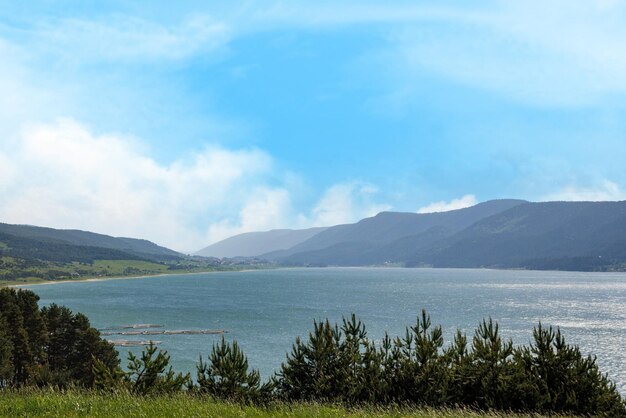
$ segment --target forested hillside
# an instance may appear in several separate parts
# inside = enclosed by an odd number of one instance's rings
[[[208,271],[219,269],[235,269],[242,264],[248,265],[250,261],[224,260],[209,257],[187,256],[157,245],[149,241],[129,238],[116,238],[84,231],[55,229],[18,225],[0,224],[0,284],[11,284],[47,280],[61,280],[100,277],[148,275],[168,273]]]
[[[544,202],[536,203],[506,200],[487,202],[470,208],[447,212],[421,215],[417,214],[383,213],[351,225],[343,225],[331,228],[288,250],[266,254],[268,258],[285,265],[318,266],[334,265],[341,266],[386,265],[448,267],[553,269],[593,271],[622,270],[626,267],[626,202]]]
[[[76,246],[98,247],[117,250],[144,256],[149,255],[162,257],[171,256],[175,257],[181,255],[180,253],[155,244],[147,240],[121,237],[121,238],[85,231],[77,230],[66,230],[26,225],[15,225],[0,223],[0,233],[7,234],[14,237],[30,239],[40,242],[59,243]]]
[[[436,246],[418,251],[407,261],[408,265],[430,264],[439,267],[489,267],[542,269],[591,270],[623,269],[626,264],[626,202],[544,202],[525,204],[481,221],[451,238],[438,242]]]

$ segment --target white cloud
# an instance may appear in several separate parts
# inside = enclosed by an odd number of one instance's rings
[[[442,212],[460,209],[476,205],[477,203],[476,196],[469,194],[463,196],[460,198],[451,200],[450,202],[443,201],[434,202],[417,210],[417,213],[425,213]]]
[[[258,10],[251,6],[241,18],[248,22],[248,31],[289,27],[325,28],[368,24],[387,36],[388,44],[370,65],[394,69],[392,80],[399,84],[392,95],[400,95],[423,82],[424,70],[469,86],[485,89],[521,102],[544,106],[576,106],[593,104],[606,97],[626,93],[626,31],[623,22],[626,17],[626,4],[620,1],[602,0],[581,2],[528,0],[524,1],[497,1],[484,4],[439,3],[434,6],[423,3],[390,2],[383,4],[372,2],[317,2],[313,5],[302,2],[274,2]]]
[[[401,83],[396,90],[407,91],[420,80],[425,69],[458,82],[490,90],[527,103],[546,105],[576,105],[592,103],[603,97],[626,93],[626,31],[623,25],[626,9],[623,2],[604,0],[583,2],[530,0],[525,2],[498,1],[480,5],[406,3],[351,2],[339,4],[335,2],[281,2],[233,4],[211,8],[215,13],[210,15],[190,12],[187,19],[174,24],[123,15],[107,16],[108,20],[68,19],[40,19],[28,28],[4,29],[12,38],[17,38],[24,49],[46,58],[46,62],[74,62],[82,64],[94,61],[144,62],[157,59],[178,60],[219,50],[233,39],[259,32],[295,28],[324,28],[366,24],[373,25],[380,35],[388,34],[384,57],[377,64],[381,69],[392,67],[396,69],[393,79]]]
[[[0,126],[2,134],[2,140],[6,141],[10,137],[16,134],[19,128],[19,124],[35,115],[39,118],[46,118],[57,109],[63,106],[64,99],[62,94],[52,89],[42,88],[37,76],[34,74],[34,70],[30,68],[27,62],[28,53],[21,48],[1,38],[0,39],[0,82]]]
[[[296,27],[321,29],[368,24],[380,33],[388,35],[382,59],[374,64],[382,68],[396,67],[393,80],[401,84],[396,90],[404,91],[423,80],[423,72],[427,70],[460,83],[488,90],[525,103],[547,106],[572,106],[592,104],[607,96],[626,93],[626,31],[623,22],[626,17],[626,4],[620,1],[606,0],[575,2],[565,0],[545,1],[538,0],[502,1],[480,4],[444,3],[388,2],[383,5],[375,2],[318,2],[314,4],[296,1],[264,3],[260,8],[251,3],[231,22],[230,26],[240,28],[238,35],[255,31],[272,30]]]
[[[313,209],[311,215],[311,223],[315,226],[329,226],[354,222],[366,217],[373,216],[382,211],[390,210],[391,206],[373,202],[372,198],[378,191],[373,185],[354,182],[348,182],[334,185],[328,189]]]
[[[572,185],[568,186],[557,192],[546,196],[540,200],[549,201],[613,201],[626,200],[626,191],[622,190],[620,186],[612,181],[604,180],[594,187],[583,187]]]
[[[390,205],[375,202],[374,198],[378,191],[374,185],[357,182],[345,182],[330,186],[322,195],[311,210],[296,211],[291,200],[292,191],[287,188],[260,188],[242,204],[236,218],[223,219],[210,225],[208,234],[211,243],[241,233],[255,231],[263,231],[282,228],[308,228],[314,226],[330,226],[355,222],[367,217],[373,216],[382,211],[391,209]],[[294,183],[287,178],[285,184]],[[295,188],[300,186],[299,182],[295,182]]]
[[[142,61],[158,59],[175,60],[186,58],[199,53],[213,51],[223,46],[230,40],[231,31],[227,24],[205,15],[197,15],[177,25],[165,25],[131,16],[120,16],[106,21],[78,19],[56,19],[40,21],[29,30],[29,46],[41,53],[53,53],[57,59],[62,56],[65,62],[76,62],[83,65],[88,61],[120,60],[125,61]]]
[[[261,231],[288,227],[292,227],[292,220],[293,214],[289,191],[281,188],[273,189],[265,188],[261,188],[243,202],[236,218],[229,218],[220,220],[209,225],[207,244],[215,242],[244,232]]]
[[[194,251],[213,242],[238,233],[289,227],[304,227],[352,222],[390,207],[372,202],[377,190],[372,185],[356,183],[337,184],[329,188],[309,213],[296,211],[291,202],[293,175],[288,172],[283,185],[272,185],[281,174],[276,172],[272,159],[267,153],[257,149],[230,150],[219,147],[210,147],[164,165],[147,156],[139,140],[115,135],[95,135],[84,126],[70,119],[62,119],[53,124],[33,126],[23,131],[17,141],[0,141],[0,220],[4,222],[88,230],[118,236],[145,238],[178,250]]]
[[[622,23],[626,14],[623,3],[550,1],[526,1],[522,2],[499,2],[489,10],[485,9],[472,13],[443,15],[430,21],[436,25],[405,25],[394,30],[390,40],[397,48],[397,69],[409,84],[414,83],[413,74],[420,74],[425,69],[464,84],[486,89],[520,101],[537,105],[586,105],[612,95],[626,93],[626,50],[622,47],[626,41],[626,32]]]
[[[16,173],[16,168],[14,164],[9,157],[4,155],[0,154],[0,189],[7,187],[11,184]]]
[[[396,4],[364,1],[352,2],[319,1],[314,3],[293,1],[287,2],[277,1],[270,5],[264,4],[262,8],[249,10],[247,18],[252,23],[262,28],[270,25],[274,27],[326,27],[376,23],[389,24],[393,23],[397,24],[410,23],[429,19],[454,18],[463,19],[469,15],[461,9],[426,6],[422,4]]]
[[[128,139],[115,136],[96,136],[79,124],[71,120],[62,120],[55,124],[33,127],[25,131],[15,146],[0,142],[0,161],[12,161],[12,167],[8,170],[8,181],[0,182],[0,217],[4,222],[33,224],[57,227],[86,229],[116,235],[144,237],[178,249],[194,249],[205,244],[209,237],[201,232],[198,223],[207,223],[225,217],[239,205],[244,198],[263,186],[264,178],[272,171],[272,159],[265,153],[256,149],[228,150],[217,147],[209,148],[168,165],[160,165],[142,152],[141,147]]]

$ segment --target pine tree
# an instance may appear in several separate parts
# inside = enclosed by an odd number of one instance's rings
[[[626,416],[622,402],[614,384],[604,375],[600,373],[595,359],[590,356],[584,357],[578,347],[567,345],[559,329],[555,330],[551,327],[546,328],[540,323],[533,331],[533,337],[534,343],[529,347],[523,347],[518,350],[517,356],[524,367],[528,381],[533,383],[537,389],[542,395],[535,408],[541,410],[559,412],[568,412],[580,414],[596,414],[601,413],[613,416]]]
[[[295,399],[299,400],[311,398],[312,394],[311,384],[312,368],[307,359],[307,352],[306,347],[302,342],[299,336],[296,340],[292,347],[291,353],[287,354],[286,363],[281,364],[281,371],[277,374],[278,388],[279,395],[287,399]]]
[[[340,347],[342,338],[342,334],[337,325],[333,326],[327,320],[313,323],[313,331],[309,333],[309,337],[306,345],[298,338],[292,350],[292,355],[287,357],[287,362],[282,364],[279,378],[282,382],[280,388],[282,395],[288,399],[299,400],[332,400],[342,398],[346,372],[344,360],[341,356]],[[299,382],[299,387],[293,384]],[[302,373],[305,370],[307,374]]]
[[[13,347],[5,319],[0,315],[0,388],[4,388],[8,386],[13,379],[14,371],[12,357]]]
[[[445,360],[441,355],[441,351],[443,344],[443,335],[441,326],[431,327],[431,321],[430,316],[422,309],[421,318],[418,316],[415,327],[410,327],[414,334],[415,347],[414,364],[413,371],[414,375],[413,382],[413,393],[411,397],[416,403],[431,405],[439,405],[445,402],[447,395],[447,385]]]
[[[218,398],[244,402],[259,401],[267,398],[272,390],[272,382],[261,385],[260,373],[256,370],[249,370],[248,360],[235,340],[228,344],[222,336],[221,342],[213,345],[208,363],[203,361],[201,356],[197,368],[197,378],[200,391]]]
[[[483,321],[476,330],[473,338],[470,371],[468,382],[473,396],[472,402],[482,408],[489,409],[493,408],[506,409],[505,399],[512,383],[512,364],[513,344],[511,340],[503,341],[499,333],[499,325],[490,318]]]
[[[0,290],[0,314],[5,322],[8,330],[12,348],[11,356],[13,365],[13,375],[11,384],[18,386],[25,385],[30,381],[34,371],[40,365],[35,363],[28,334],[25,328],[23,314],[18,301],[17,292],[13,289],[4,288]]]
[[[91,387],[94,381],[93,366],[93,358],[99,359],[107,368],[112,369],[119,365],[119,361],[117,353],[112,345],[101,338],[99,332],[91,326],[86,316],[80,313],[74,314],[67,308],[53,304],[48,307],[44,307],[41,312],[49,333],[48,342],[45,346],[48,363],[45,375],[40,377],[43,384],[51,384],[55,386],[65,386],[71,382],[87,387]]]
[[[176,374],[173,370],[171,366],[168,368],[170,361],[170,357],[165,350],[160,350],[157,354],[157,347],[151,342],[149,346],[142,352],[140,357],[136,357],[130,351],[128,355],[128,371],[124,377],[125,384],[129,387],[131,392],[143,395],[165,393],[172,393],[181,390],[184,385],[189,381],[189,374],[183,375],[180,373]]]
[[[16,292],[17,302],[20,307],[22,315],[24,328],[28,336],[29,347],[33,362],[39,364],[45,363],[46,359],[43,348],[46,343],[48,338],[47,331],[38,306],[39,296],[33,292],[28,290],[20,290]]]

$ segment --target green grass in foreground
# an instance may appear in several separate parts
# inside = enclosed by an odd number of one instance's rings
[[[242,406],[206,398],[189,396],[185,394],[144,398],[125,394],[105,395],[92,393],[70,392],[62,393],[50,391],[35,391],[19,392],[10,391],[0,394],[0,416],[75,417],[290,417],[445,417],[453,418],[462,417],[538,417],[538,415],[491,413],[480,413],[462,409],[380,408],[375,407],[347,409],[341,406],[312,404],[281,404],[265,407]]]

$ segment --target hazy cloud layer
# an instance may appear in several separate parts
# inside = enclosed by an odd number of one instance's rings
[[[568,186],[555,193],[544,196],[543,200],[556,201],[615,201],[626,200],[626,191],[622,190],[618,184],[608,180],[604,180],[597,185],[584,187],[573,185]]]
[[[441,212],[460,209],[472,206],[478,203],[474,195],[469,194],[463,196],[460,198],[449,201],[440,201],[434,202],[417,210],[417,213],[426,213]]]
[[[529,0],[525,1],[472,2],[471,7],[463,4],[398,2],[381,5],[374,2],[351,2],[342,4],[319,2],[313,6],[302,2],[277,3],[252,13],[248,18],[257,25],[321,27],[368,24],[386,28],[387,43],[380,67],[395,68],[394,82],[399,90],[409,88],[420,81],[416,78],[426,70],[459,83],[492,91],[516,101],[543,106],[579,106],[594,103],[603,97],[626,93],[626,31],[623,26],[626,4],[620,1],[600,0],[582,2]]]
[[[350,223],[363,218],[373,216],[380,212],[392,209],[390,205],[375,203],[374,199],[378,192],[377,188],[371,185],[354,182],[339,184],[335,185],[328,189],[317,204],[312,210],[311,219],[304,223],[310,223],[314,226],[327,226]]]
[[[271,156],[259,149],[229,150],[215,145],[165,165],[159,164],[147,156],[139,140],[112,135],[95,135],[74,120],[64,119],[54,124],[34,126],[25,130],[14,143],[0,143],[0,218],[3,222],[83,229],[121,236],[142,237],[179,250],[190,251],[237,233],[284,227],[304,227],[354,221],[388,207],[372,202],[375,190],[353,184],[332,186],[309,213],[298,213],[290,202],[290,191],[283,186],[271,186],[271,179],[277,175]]]
[[[166,24],[135,16],[116,15],[114,19],[72,18],[39,19],[27,29],[4,28],[9,37],[19,33],[30,52],[65,62],[78,62],[176,60],[211,54],[238,38],[268,31],[295,28],[320,29],[362,25],[377,25],[387,42],[383,59],[388,61],[383,67],[396,69],[396,80],[408,88],[416,82],[414,76],[428,70],[461,83],[487,89],[525,103],[568,106],[589,104],[604,96],[626,92],[626,30],[622,27],[626,6],[623,2],[600,0],[584,2],[530,0],[522,2],[498,1],[469,8],[463,5],[398,2],[381,5],[375,2],[318,2],[314,4],[304,2],[234,3],[228,7],[214,7],[216,13],[195,12]]]
[[[119,61],[142,62],[153,60],[177,60],[211,52],[226,44],[230,39],[230,30],[226,24],[216,21],[209,16],[199,14],[174,25],[165,25],[132,16],[120,16],[105,21],[74,18],[41,20],[29,30],[27,38],[31,48],[42,54],[53,54],[57,60],[60,56],[65,61],[83,65],[88,62]]]

